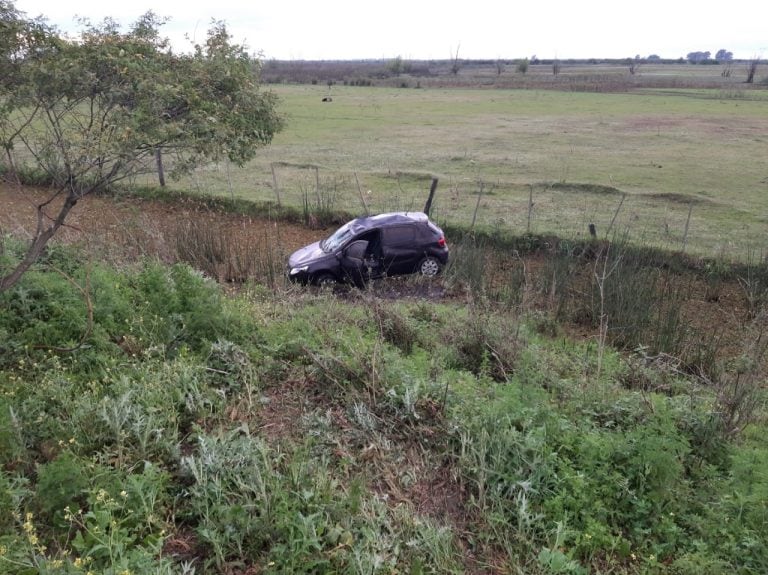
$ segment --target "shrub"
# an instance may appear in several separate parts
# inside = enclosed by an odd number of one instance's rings
[[[86,492],[89,486],[89,475],[88,464],[67,450],[63,452],[50,462],[39,467],[36,489],[36,499],[43,517],[60,526],[65,522],[65,509],[78,509],[84,506]]]
[[[201,352],[209,343],[223,337],[234,340],[249,338],[244,328],[244,317],[227,305],[217,285],[186,265],[175,265],[169,268],[154,264],[148,264],[140,272],[135,279],[141,324],[135,327],[140,337],[150,345],[159,346],[172,356],[184,345]]]
[[[379,333],[383,340],[393,345],[405,354],[410,354],[419,340],[418,333],[407,316],[401,313],[395,306],[383,304],[380,300],[374,299],[369,307],[373,315],[373,319],[377,326]]]
[[[76,345],[87,331],[88,314],[83,296],[61,276],[54,272],[28,272],[16,288],[0,295],[3,303],[0,321],[8,332],[13,334],[9,343],[12,347],[35,346],[43,346],[66,347]]]
[[[517,321],[500,314],[493,315],[471,306],[469,314],[463,321],[449,323],[443,330],[443,339],[451,346],[447,360],[449,366],[455,369],[464,369],[476,375],[487,375],[496,381],[508,381],[514,372],[520,349],[520,343],[517,332]]]
[[[0,542],[3,535],[11,532],[14,525],[14,517],[19,514],[21,500],[29,495],[26,486],[26,480],[22,478],[17,478],[13,479],[0,468]]]
[[[210,382],[225,393],[231,394],[236,393],[245,388],[250,388],[255,378],[255,370],[251,362],[250,358],[240,346],[227,340],[221,339],[211,344],[206,362]]]
[[[665,400],[654,401],[651,407],[630,403],[615,407],[609,397],[595,398],[584,411],[568,419],[552,410],[538,392],[512,384],[496,390],[492,397],[484,396],[457,405],[462,414],[456,445],[459,468],[481,512],[488,518],[516,527],[504,545],[517,556],[533,557],[548,540],[551,525],[568,519],[560,547],[572,550],[566,557],[587,563],[612,555],[618,563],[632,551],[656,556],[659,561],[673,559],[691,548],[688,527],[697,521],[698,508],[711,497],[701,479],[691,475],[691,448],[686,432],[680,425],[681,413]]]
[[[71,545],[83,563],[95,570],[114,573],[124,572],[170,574],[172,564],[170,558],[161,556],[164,530],[155,517],[160,510],[157,505],[158,486],[155,482],[160,477],[149,465],[142,474],[135,476],[143,480],[129,480],[125,488],[114,495],[102,488],[94,488],[89,492],[87,510],[68,511],[67,518],[75,534]]]

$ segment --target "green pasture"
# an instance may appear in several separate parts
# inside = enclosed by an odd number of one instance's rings
[[[258,200],[276,200],[275,181],[282,203],[362,211],[361,191],[371,211],[422,208],[432,176],[440,178],[435,217],[447,222],[497,226],[523,232],[529,227],[529,198],[531,232],[584,235],[588,223],[595,223],[599,233],[629,230],[632,236],[677,250],[683,247],[700,254],[739,258],[752,248],[764,249],[768,220],[768,168],[768,91],[732,83],[722,89],[648,89],[621,94],[493,89],[416,89],[313,85],[276,85],[271,88],[279,95],[288,126],[256,160],[242,169],[224,164],[200,170],[180,186],[206,193],[228,194]]]

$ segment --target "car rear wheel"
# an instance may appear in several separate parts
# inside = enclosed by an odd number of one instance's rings
[[[423,276],[428,277],[434,277],[440,273],[441,267],[440,261],[433,257],[429,256],[423,259],[420,263],[418,269],[419,273]]]

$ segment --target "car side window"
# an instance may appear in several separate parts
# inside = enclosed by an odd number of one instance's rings
[[[392,226],[383,229],[384,246],[389,247],[413,245],[416,238],[416,231],[414,226]]]
[[[345,252],[346,257],[348,258],[360,260],[364,259],[367,248],[368,248],[369,242],[365,240],[357,240],[350,243]]]

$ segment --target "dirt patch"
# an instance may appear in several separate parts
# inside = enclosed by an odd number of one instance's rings
[[[189,562],[199,560],[203,554],[202,546],[195,533],[188,529],[181,529],[174,533],[170,534],[163,544],[162,555],[173,559],[178,562]]]
[[[652,193],[644,196],[644,197],[651,198],[655,200],[661,200],[673,203],[685,205],[702,205],[707,204],[714,205],[715,203],[708,199],[684,194],[674,193]]]
[[[257,427],[261,435],[265,437],[269,444],[278,444],[290,439],[295,439],[301,431],[301,419],[311,409],[306,406],[307,392],[306,382],[296,381],[289,381],[264,390],[261,400],[262,404],[258,412]]]
[[[179,259],[179,227],[209,231],[220,237],[226,237],[229,244],[249,253],[264,249],[271,250],[273,272],[282,273],[282,264],[292,251],[329,234],[330,228],[314,229],[265,217],[248,216],[215,209],[193,198],[167,202],[128,196],[88,196],[74,207],[66,224],[50,243],[82,244],[96,257],[114,263],[132,261],[147,255],[170,263]],[[684,309],[689,324],[705,331],[716,325],[719,336],[738,343],[746,314],[743,288],[737,280],[710,285],[698,278]],[[0,232],[31,239],[37,224],[37,207],[51,199],[51,190],[10,185],[0,182]],[[546,252],[537,252],[511,261],[487,262],[498,271],[497,277],[488,277],[488,285],[499,289],[510,282],[511,266],[522,266],[528,288],[538,293],[528,294],[533,300],[525,303],[525,307],[546,308],[551,305],[540,286],[548,258]],[[412,278],[391,278],[371,283],[370,288],[379,298],[392,300],[406,298],[437,300],[449,299],[454,296],[441,280],[416,281]],[[353,300],[359,297],[359,290],[340,285],[334,292],[341,298]],[[211,270],[200,268],[221,280],[238,280],[238,274],[228,270]],[[663,199],[688,203],[702,203],[701,199],[666,194]],[[582,257],[583,262],[576,274],[593,274],[593,263]],[[48,221],[55,216],[56,201],[43,210]],[[681,277],[680,281],[692,281]]]
[[[179,226],[193,229],[214,231],[217,236],[226,237],[229,244],[249,253],[269,248],[273,258],[272,266],[281,274],[283,262],[292,251],[329,234],[331,229],[309,229],[303,226],[267,218],[242,215],[215,209],[191,198],[170,202],[127,196],[114,197],[90,196],[79,202],[72,211],[66,225],[51,243],[77,243],[86,245],[89,252],[106,261],[114,262],[133,261],[142,256],[152,256],[171,263],[179,259]],[[739,342],[745,315],[743,290],[737,281],[723,282],[717,286],[717,294],[713,295],[711,287],[698,280],[698,285],[684,306],[689,324],[704,330],[717,324],[719,334],[728,334],[728,339]],[[0,183],[0,231],[24,238],[32,237],[37,221],[37,206],[50,199],[51,192],[45,189],[14,186]],[[416,281],[412,278],[391,278],[371,283],[370,287],[381,299],[397,299],[408,298],[434,300],[450,299],[452,295],[441,280]],[[489,285],[509,282],[509,265],[524,265],[526,282],[530,287],[540,283],[540,276],[547,260],[547,254],[540,252],[519,258],[513,264],[501,262],[494,268],[500,270],[499,277],[489,279]],[[360,294],[353,288],[339,286],[335,291],[338,296],[354,300]],[[209,273],[220,279],[238,279],[238,274],[228,270],[214,270]],[[546,294],[538,293],[530,304],[534,307],[547,307]],[[582,273],[592,274],[593,263],[582,257]],[[678,198],[666,197],[667,201],[697,201],[689,197]],[[46,211],[48,219],[55,214],[55,201]]]
[[[78,202],[70,214],[65,225],[53,239],[51,243],[82,243],[97,248],[110,259],[154,255],[166,261],[175,259],[174,231],[180,224],[189,223],[203,229],[217,229],[231,234],[233,242],[254,245],[269,241],[287,253],[327,235],[331,231],[323,229],[310,230],[302,226],[256,217],[218,211],[193,200],[168,203],[129,196],[115,197],[90,196]],[[49,190],[0,184],[0,230],[22,238],[31,238],[37,225],[37,207],[50,199],[52,194]],[[46,220],[51,221],[56,213],[57,204],[55,200],[44,212]]]

